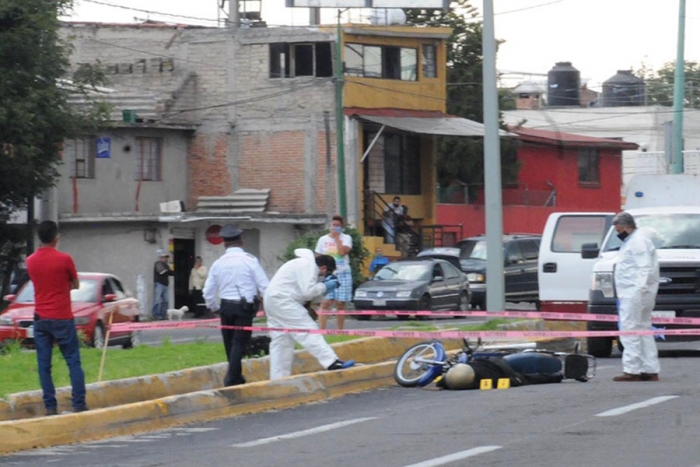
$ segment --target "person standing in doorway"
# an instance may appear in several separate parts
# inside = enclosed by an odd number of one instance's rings
[[[392,203],[386,206],[383,213],[382,225],[385,232],[385,243],[390,244],[394,244],[400,220],[405,215],[405,209],[403,205],[401,205],[401,198],[397,196],[393,198]]]
[[[201,256],[197,256],[195,259],[195,263],[191,271],[189,280],[190,300],[190,308],[193,312],[195,318],[202,318],[204,315],[204,308],[203,289],[208,273],[208,269],[203,264]]]
[[[335,274],[340,284],[338,288],[330,291],[326,294],[325,299],[321,304],[321,310],[330,310],[334,305],[338,312],[343,313],[346,309],[346,303],[352,300],[352,286],[353,282],[350,263],[349,254],[352,249],[352,236],[343,233],[344,221],[342,216],[336,215],[331,218],[330,233],[319,238],[315,250],[316,256],[328,255],[334,258],[336,267]],[[319,315],[319,329],[326,329],[328,315]],[[341,331],[344,327],[345,315],[337,314],[337,328]]]
[[[59,239],[57,224],[52,221],[44,221],[39,224],[37,231],[42,246],[26,260],[28,274],[33,284],[35,293],[34,336],[38,369],[46,415],[54,415],[58,414],[55,388],[52,377],[52,361],[53,345],[57,344],[67,364],[72,388],[72,404],[74,413],[88,410],[86,403],[86,393],[84,373],[81,365],[80,346],[71,305],[71,290],[78,289],[80,285],[75,265],[71,256],[56,249]]]
[[[621,331],[647,331],[652,329],[651,317],[658,289],[660,273],[656,250],[646,231],[640,231],[637,227],[633,216],[626,212],[621,212],[615,216],[612,222],[618,236],[623,242],[618,254],[614,270],[614,283],[618,300],[619,326]],[[624,348],[622,358],[623,374],[613,378],[615,382],[659,381],[659,364],[657,347],[653,335],[639,335],[635,336],[619,336],[620,341]]]
[[[167,316],[169,285],[169,277],[175,275],[168,263],[169,253],[160,247],[156,252],[158,259],[154,265],[154,295],[152,313],[153,320],[165,320]]]
[[[260,303],[259,297],[264,294],[269,282],[257,258],[243,250],[243,231],[230,223],[222,227],[220,234],[224,241],[225,253],[213,263],[204,285],[203,296],[208,309],[219,314],[222,326],[251,326]],[[241,363],[246,346],[253,332],[239,329],[229,329],[222,327],[222,336],[229,366],[224,381],[224,387],[245,384]]]

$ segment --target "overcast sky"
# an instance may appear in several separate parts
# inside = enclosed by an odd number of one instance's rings
[[[504,73],[505,83],[511,85],[523,80],[546,80],[545,75],[557,61],[570,61],[581,73],[583,80],[589,80],[589,88],[601,91],[602,82],[614,75],[618,69],[639,69],[643,63],[655,69],[676,58],[679,7],[678,0],[494,0],[495,11],[496,37],[505,41],[499,50],[497,66],[500,72]],[[76,8],[71,21],[131,22],[146,19],[216,26],[219,0],[76,0]],[[263,17],[269,25],[308,25],[308,10],[285,8],[285,0],[263,0]],[[686,36],[685,59],[689,61],[700,61],[700,1],[689,0],[686,12]],[[325,23],[333,20],[333,11],[326,10],[323,17]],[[482,11],[482,0],[472,0],[472,4]],[[165,16],[157,13],[167,13],[186,17]],[[117,8],[105,4],[122,6]]]

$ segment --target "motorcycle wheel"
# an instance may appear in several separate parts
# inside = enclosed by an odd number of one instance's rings
[[[399,359],[395,368],[394,377],[397,383],[404,387],[422,387],[429,384],[442,373],[446,356],[444,348],[440,342],[436,341],[430,341],[417,344],[408,349]],[[414,361],[419,357],[423,359],[444,363],[427,363]]]

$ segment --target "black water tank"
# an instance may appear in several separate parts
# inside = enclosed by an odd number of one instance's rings
[[[548,106],[580,106],[580,72],[572,66],[571,62],[557,62],[555,66],[548,72],[548,93],[547,102]]]
[[[629,70],[619,70],[616,75],[607,80],[603,84],[603,107],[630,106],[641,106],[645,104],[646,98],[646,84],[642,79],[637,77]]]

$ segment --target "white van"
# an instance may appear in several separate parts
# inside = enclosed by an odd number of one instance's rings
[[[615,213],[590,212],[592,213],[574,212],[570,213],[551,213],[542,234],[538,262],[538,279],[541,311],[585,313],[588,302],[590,279],[595,259],[583,259],[581,253],[583,244],[593,244],[602,245],[603,238],[609,229]]]

